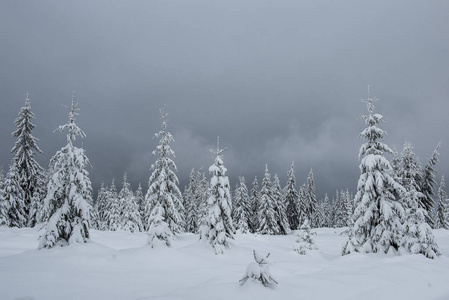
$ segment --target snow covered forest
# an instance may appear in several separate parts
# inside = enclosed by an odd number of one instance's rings
[[[12,160],[6,174],[0,173],[0,220],[2,240],[0,250],[8,252],[15,242],[7,235],[34,236],[39,239],[34,246],[18,244],[18,248],[39,249],[39,253],[70,245],[68,255],[78,251],[102,251],[91,247],[100,247],[103,238],[112,244],[114,237],[139,240],[143,248],[154,252],[150,255],[165,260],[169,249],[179,249],[180,245],[187,247],[192,243],[205,246],[200,252],[208,252],[240,260],[241,253],[231,249],[242,246],[260,249],[259,240],[265,252],[275,251],[279,260],[290,252],[311,257],[310,261],[300,260],[313,268],[312,262],[332,249],[331,257],[377,253],[384,256],[369,256],[369,265],[390,258],[417,254],[426,259],[443,259],[446,266],[449,253],[449,202],[447,198],[444,176],[437,181],[437,172],[440,144],[436,148],[428,162],[420,163],[410,142],[406,141],[401,152],[392,150],[383,141],[386,132],[380,128],[384,117],[375,111],[375,100],[369,95],[364,101],[368,112],[362,116],[366,128],[359,134],[363,142],[359,150],[360,174],[356,192],[345,188],[327,193],[324,199],[317,199],[314,177],[312,169],[302,185],[295,177],[295,163],[291,164],[285,184],[281,183],[277,174],[272,176],[266,164],[264,176],[247,179],[240,175],[236,188],[231,188],[225,165],[226,150],[217,136],[216,149],[211,150],[215,158],[207,171],[199,167],[192,169],[187,184],[181,193],[175,161],[175,154],[170,145],[175,140],[169,131],[166,107],[160,108],[161,128],[154,134],[159,144],[153,152],[154,161],[150,163],[151,176],[134,190],[127,180],[127,174],[102,184],[95,199],[89,175],[90,162],[79,140],[87,136],[76,123],[79,108],[74,93],[68,115],[68,123],[59,126],[57,130],[67,135],[67,142],[52,158],[47,170],[34,159],[41,151],[32,132],[34,128],[30,100],[27,96],[15,122],[16,129],[12,134],[17,140],[11,151]],[[248,266],[242,285],[249,279],[275,289],[278,282],[269,273],[265,255],[254,252],[254,261]],[[439,288],[435,294],[449,296],[449,289]],[[314,240],[332,244],[322,249]],[[44,260],[62,253],[52,251]],[[325,263],[322,259],[315,262],[322,268]],[[434,264],[416,257],[423,264]],[[0,267],[9,261],[1,258]],[[142,251],[135,254],[144,260]],[[437,237],[443,238],[442,248]],[[44,255],[29,253],[30,257]],[[121,250],[125,244],[119,242]]]

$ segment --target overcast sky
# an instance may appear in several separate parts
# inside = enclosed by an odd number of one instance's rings
[[[146,191],[151,165],[155,159],[151,154],[158,142],[153,136],[161,127],[159,108],[166,104],[169,115],[168,129],[176,139],[173,143],[182,191],[191,168],[208,167],[214,162],[209,148],[215,148],[216,137],[220,135],[221,145],[228,148],[224,154],[224,161],[233,186],[239,175],[244,175],[249,186],[256,174],[260,183],[267,162],[272,175],[278,172],[283,185],[290,165],[294,160],[298,185],[305,182],[309,170],[313,167],[318,198],[343,187],[355,191],[359,174],[357,154],[363,141],[357,137],[365,126],[359,117],[367,111],[360,100],[367,97],[367,85],[371,87],[371,95],[377,97],[376,110],[387,119],[381,127],[389,133],[384,142],[401,150],[405,139],[412,143],[422,163],[426,163],[438,142],[442,142],[438,178],[449,170],[449,1],[339,1],[269,1],[263,0],[187,1],[12,1],[0,1],[0,164],[6,169],[11,160],[10,151],[16,141],[11,135],[15,128],[13,122],[29,91],[32,110],[36,114],[34,134],[43,153],[35,159],[46,168],[50,159],[66,142],[65,134],[52,131],[68,120],[68,110],[62,105],[69,105],[74,90],[81,110],[76,123],[87,133],[87,138],[76,142],[85,149],[93,167],[89,170],[95,191],[102,180],[109,184],[114,176],[119,183],[125,170],[135,189],[139,181]]]

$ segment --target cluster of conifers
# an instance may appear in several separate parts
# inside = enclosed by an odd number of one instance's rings
[[[110,187],[101,186],[95,205],[92,196],[92,188],[86,168],[90,163],[83,150],[73,145],[77,136],[83,138],[86,134],[76,125],[77,105],[73,94],[68,123],[60,126],[58,130],[67,132],[67,143],[51,159],[49,171],[45,171],[34,159],[35,154],[41,152],[32,133],[34,116],[31,110],[28,95],[15,123],[17,128],[12,135],[18,138],[12,151],[13,160],[6,176],[0,177],[0,225],[23,227],[43,223],[47,227],[39,240],[39,248],[45,248],[89,240],[89,229],[110,230],[149,231],[148,244],[153,247],[159,244],[170,246],[175,236],[184,231],[197,233],[211,244],[217,253],[223,253],[228,245],[227,239],[232,238],[234,233],[285,234],[297,229],[306,221],[313,227],[338,227],[349,226],[348,239],[343,248],[343,254],[354,252],[399,252],[421,253],[432,259],[439,253],[431,228],[449,228],[449,207],[444,190],[444,177],[437,193],[438,201],[434,201],[435,191],[435,166],[438,160],[438,146],[428,164],[422,169],[410,143],[406,142],[401,154],[392,151],[382,140],[385,132],[377,126],[384,117],[374,113],[373,97],[366,100],[369,115],[363,116],[367,128],[360,134],[366,141],[360,149],[360,177],[355,198],[347,191],[341,191],[332,202],[327,196],[321,201],[316,200],[313,174],[311,170],[306,182],[297,191],[293,163],[289,171],[286,185],[283,189],[276,174],[273,182],[267,166],[260,190],[256,177],[249,192],[244,178],[240,176],[238,185],[232,193],[223,163],[223,152],[217,139],[216,159],[209,169],[212,176],[209,181],[203,172],[192,170],[188,185],[182,194],[179,189],[173,150],[169,147],[174,138],[167,130],[166,108],[161,109],[162,127],[155,135],[160,141],[153,153],[157,158],[153,165],[147,193],[143,194],[141,185],[134,194],[125,176],[122,189],[118,193],[114,181]],[[393,154],[391,162],[384,155]]]

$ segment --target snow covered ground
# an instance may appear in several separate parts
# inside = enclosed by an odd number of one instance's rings
[[[449,230],[434,230],[443,256],[432,261],[420,255],[391,256],[376,254],[365,255],[355,254],[341,257],[340,252],[345,237],[340,235],[343,229],[317,229],[315,239],[321,253],[302,256],[293,251],[294,235],[283,236],[237,235],[226,255],[215,255],[212,248],[198,240],[198,235],[184,234],[178,237],[172,248],[162,248],[152,249],[144,245],[147,237],[145,233],[109,232],[92,231],[92,243],[48,250],[36,250],[39,233],[36,229],[21,229],[0,227],[0,299],[40,300],[63,299],[140,299],[215,299],[330,299],[334,300],[341,299],[426,299],[449,300]],[[246,267],[253,259],[252,249],[271,254],[270,258],[275,263],[270,266],[271,273],[279,283],[273,290],[249,281],[242,287],[238,282],[245,274]]]

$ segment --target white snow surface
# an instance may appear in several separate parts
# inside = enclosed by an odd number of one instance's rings
[[[38,229],[0,227],[0,299],[25,299],[29,300],[76,299],[126,299],[140,300],[159,299],[215,299],[335,299],[417,299],[438,300],[449,299],[449,231],[444,229],[433,230],[442,254],[434,260],[418,255],[353,254],[341,256],[342,244],[347,237],[339,234],[345,229],[314,229],[317,234],[314,238],[322,253],[311,255],[300,255],[292,250],[296,232],[283,236],[271,236],[247,234],[237,234],[224,255],[216,255],[207,243],[198,240],[198,234],[179,234],[171,248],[163,247],[152,248],[146,245],[147,234],[118,231],[101,231],[91,230],[91,241],[86,244],[75,244],[65,247],[37,250],[39,233]],[[253,261],[253,249],[265,253],[270,253],[270,272],[280,283],[273,288],[267,288],[256,282],[248,282],[242,287],[239,283],[249,262]]]

